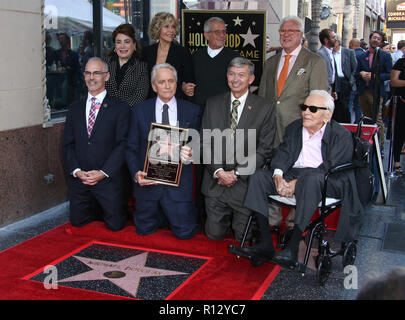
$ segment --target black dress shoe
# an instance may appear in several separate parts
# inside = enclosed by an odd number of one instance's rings
[[[298,252],[296,252],[290,249],[287,248],[282,251],[275,254],[272,260],[273,262],[278,264],[282,266],[289,267],[289,268],[294,267],[299,264],[298,263]]]
[[[230,246],[230,250],[232,254],[233,253],[250,259],[253,258],[265,261],[271,261],[275,252],[271,250],[267,250],[259,247],[258,246],[244,247],[240,247],[234,246],[231,248]]]

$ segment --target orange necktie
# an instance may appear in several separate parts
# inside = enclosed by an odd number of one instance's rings
[[[285,55],[285,59],[284,64],[279,76],[277,83],[277,92],[279,98],[280,96],[287,78],[289,66],[289,60],[291,57],[291,55]]]

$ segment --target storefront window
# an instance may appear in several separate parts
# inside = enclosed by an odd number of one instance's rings
[[[44,18],[46,49],[46,86],[48,103],[51,108],[51,118],[63,117],[66,113],[69,105],[74,101],[86,96],[87,92],[84,80],[83,73],[86,63],[90,57],[94,56],[93,19],[93,10],[92,3],[86,0],[72,0],[68,1],[52,0],[45,0]],[[112,32],[117,25],[125,22],[124,18],[105,7],[103,9],[103,35],[105,47],[107,46]],[[110,8],[113,5],[107,3]]]

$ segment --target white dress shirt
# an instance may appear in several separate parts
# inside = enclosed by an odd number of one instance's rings
[[[218,49],[211,49],[208,44],[207,48],[207,52],[210,57],[213,58],[217,55],[222,51],[223,47],[222,47]]]
[[[244,94],[240,97],[238,99],[234,97],[234,96],[231,92],[231,98],[230,111],[231,114],[233,106],[232,104],[234,100],[239,100],[240,104],[238,107],[238,113],[237,124],[239,121],[244,108],[245,104],[249,91],[248,89],[245,94]],[[219,171],[224,169],[222,168],[216,169],[213,175],[214,178],[218,178],[217,173]]]
[[[332,67],[332,83],[336,82],[335,81],[335,75],[336,73],[334,59],[333,53],[333,49],[331,47],[330,49],[324,46],[324,47],[326,50],[329,56]]]
[[[337,70],[336,70],[338,77],[342,78],[344,75],[342,68],[342,50],[340,46],[339,51],[333,53],[336,64],[336,66]]]
[[[156,123],[162,123],[162,119],[163,105],[166,104],[169,106],[168,110],[169,122],[171,126],[176,126],[178,125],[177,120],[177,101],[175,97],[173,97],[170,101],[166,103],[162,101],[158,96],[156,100],[155,111]]]
[[[90,110],[92,104],[92,100],[91,100],[93,97],[89,92],[88,95],[86,102],[86,111],[85,109],[86,115],[86,129],[88,126],[88,121]],[[100,107],[107,93],[107,92],[105,89],[104,91],[95,96],[96,100],[95,102],[100,104],[99,105]],[[76,173],[81,170],[80,168],[76,168],[72,173],[73,176],[76,177]],[[99,108],[96,108],[95,114],[95,118],[96,120],[99,110]],[[101,170],[100,171],[107,177],[109,177],[106,173]]]
[[[232,104],[234,100],[239,100],[240,104],[238,107],[238,114],[237,123],[238,123],[244,108],[245,103],[249,92],[249,90],[247,90],[245,94],[243,94],[240,98],[236,99],[231,92],[231,100],[230,109],[230,113],[232,112],[233,104]]]
[[[88,127],[88,121],[90,110],[92,104],[92,100],[91,100],[93,97],[89,92],[88,95],[86,103],[86,124]],[[105,89],[104,91],[95,96],[97,104],[98,102],[100,107],[102,103],[107,93],[107,92]],[[99,108],[96,108],[95,118],[96,120],[99,110]]]

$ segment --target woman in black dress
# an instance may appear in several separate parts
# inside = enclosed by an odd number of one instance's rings
[[[194,95],[194,76],[191,55],[187,49],[179,45],[175,39],[180,30],[179,23],[172,14],[164,12],[156,13],[151,22],[149,28],[149,37],[156,42],[149,46],[144,47],[143,52],[144,59],[147,63],[149,76],[154,65],[162,63],[169,63],[177,70],[178,79],[176,97],[181,98],[186,98]],[[155,96],[155,94],[150,88],[149,96]]]
[[[106,83],[106,89],[109,94],[126,102],[132,107],[136,104],[143,101],[147,98],[149,87],[149,80],[146,63],[141,60],[141,49],[135,37],[135,28],[130,24],[121,24],[113,32],[112,36],[114,44],[114,49],[111,55],[106,57],[105,60],[109,67],[110,75],[110,79]]]

